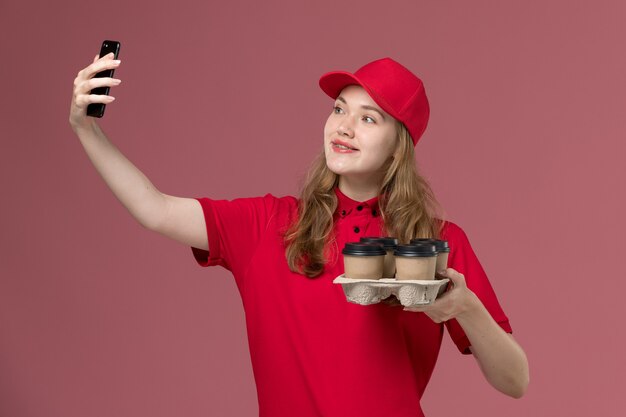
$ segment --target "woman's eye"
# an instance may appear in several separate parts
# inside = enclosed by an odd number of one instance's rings
[[[333,108],[333,112],[336,114],[339,114],[343,112],[342,108],[338,106],[334,106]]]
[[[368,116],[364,116],[363,119],[366,123],[375,123],[376,121],[372,117]]]

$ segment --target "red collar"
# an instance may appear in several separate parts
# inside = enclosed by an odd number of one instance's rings
[[[378,201],[378,196],[371,199],[361,202],[356,201],[348,197],[340,191],[338,187],[335,187],[334,190],[336,194],[338,200],[338,204],[336,214],[341,217],[344,217],[348,215],[353,212],[357,213],[366,210],[371,212],[374,217],[378,216],[379,212]]]

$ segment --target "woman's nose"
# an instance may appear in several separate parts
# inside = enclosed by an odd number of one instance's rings
[[[354,132],[353,131],[352,126],[344,120],[340,125],[339,125],[337,130],[339,134],[343,136],[352,137]]]

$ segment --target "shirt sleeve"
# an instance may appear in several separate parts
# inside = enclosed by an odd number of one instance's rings
[[[455,224],[447,221],[442,234],[442,239],[447,240],[451,250],[449,256],[448,263],[448,267],[453,268],[464,275],[468,288],[472,290],[478,297],[493,318],[502,328],[506,333],[513,333],[508,319],[500,305],[486,274],[471,246],[467,236],[463,230]],[[453,340],[460,352],[464,354],[471,354],[469,348],[471,344],[458,322],[454,319],[445,322],[445,324]]]
[[[234,199],[230,201],[226,200],[214,200],[207,198],[197,198],[202,207],[205,219],[209,251],[191,247],[193,255],[199,265],[205,267],[219,265],[231,271],[236,276],[247,268],[249,262],[259,245],[268,225],[276,200],[274,196],[268,194],[263,197]]]

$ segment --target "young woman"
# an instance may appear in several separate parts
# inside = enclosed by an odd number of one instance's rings
[[[94,119],[85,115],[88,103],[111,103],[114,97],[89,95],[91,88],[120,85],[119,79],[92,77],[98,72],[121,65],[111,55],[98,59],[77,74],[69,120],[91,161],[118,199],[143,226],[190,246],[200,266],[219,265],[231,270],[242,297],[261,416],[421,416],[420,399],[432,373],[441,344],[444,324],[461,353],[473,355],[488,382],[502,393],[518,398],[524,394],[529,381],[527,357],[513,338],[508,321],[464,232],[456,225],[437,217],[437,203],[427,183],[416,171],[413,149],[425,130],[430,108],[421,80],[397,62],[387,58],[371,62],[352,74],[340,71],[325,74],[320,80],[321,89],[335,101],[324,128],[324,149],[312,165],[299,198],[266,196],[228,201],[203,198],[181,198],[163,194],[109,142]],[[447,239],[451,248],[448,270],[439,272],[451,281],[450,289],[430,306],[408,309],[382,303],[368,306],[347,303],[341,287],[331,281],[343,272],[341,250],[346,242],[358,241],[361,236],[397,236],[402,243],[419,236]]]

